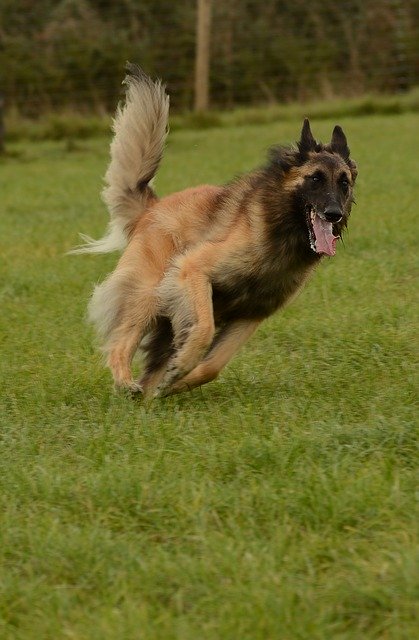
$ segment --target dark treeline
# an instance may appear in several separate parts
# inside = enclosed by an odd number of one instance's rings
[[[217,107],[266,102],[284,102],[342,95],[358,95],[368,92],[393,92],[405,90],[419,83],[419,0],[228,0],[214,0],[211,43],[211,106]],[[193,104],[196,9],[194,0],[8,0],[0,0],[0,87],[8,107],[28,116],[35,116],[48,110],[71,107],[81,111],[112,111],[119,95],[124,62],[128,60],[139,62],[148,73],[162,77],[167,81],[174,106],[186,110]]]

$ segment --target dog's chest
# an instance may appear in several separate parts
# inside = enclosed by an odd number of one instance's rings
[[[305,272],[297,271],[279,272],[273,271],[259,275],[251,274],[232,274],[228,277],[220,278],[213,282],[213,297],[214,315],[216,322],[229,322],[242,319],[262,319],[267,317],[283,306],[290,297],[298,291],[305,279]]]

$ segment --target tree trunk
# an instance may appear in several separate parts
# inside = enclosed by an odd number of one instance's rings
[[[196,47],[195,74],[195,111],[204,111],[208,109],[209,105],[209,81],[210,59],[210,44],[211,22],[211,10],[212,0],[197,0],[197,24]]]
[[[5,150],[5,136],[4,115],[4,98],[2,93],[0,91],[0,155],[4,154]]]

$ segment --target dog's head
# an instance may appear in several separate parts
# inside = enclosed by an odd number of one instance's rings
[[[356,163],[350,158],[350,152],[344,132],[340,126],[335,126],[330,143],[325,145],[316,141],[313,137],[308,119],[305,119],[296,149],[276,149],[276,162],[279,162],[283,172],[284,186],[292,196],[294,203],[294,215],[298,216],[300,224],[304,220],[306,240],[313,251],[319,254],[334,255],[336,243],[347,223],[353,201],[353,189],[357,173]]]

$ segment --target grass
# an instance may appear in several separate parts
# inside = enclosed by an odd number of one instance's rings
[[[149,406],[113,393],[109,374],[102,367],[83,315],[92,285],[111,269],[117,257],[66,257],[63,253],[76,243],[78,230],[97,236],[104,230],[106,215],[98,194],[107,161],[107,141],[91,139],[69,149],[62,143],[18,144],[1,163],[2,200],[1,227],[0,335],[2,339],[0,421],[0,636],[6,640],[236,640],[413,639],[417,632],[418,604],[416,349],[417,203],[419,186],[415,132],[419,124],[418,114],[341,119],[360,169],[357,202],[345,243],[335,258],[322,264],[300,297],[286,311],[267,321],[216,382],[181,396],[160,400]],[[270,143],[296,139],[301,122],[294,121],[172,133],[157,187],[161,194],[203,181],[220,182],[259,163]],[[326,140],[335,121],[313,122],[314,134]]]
[[[367,95],[351,98],[314,101],[305,103],[273,104],[269,106],[237,107],[229,111],[212,110],[201,113],[188,112],[174,114],[171,118],[171,131],[188,129],[203,130],[223,127],[227,128],[248,125],[256,125],[292,121],[306,117],[321,119],[342,118],[356,116],[390,115],[419,112],[419,87],[415,87],[405,93],[386,95]],[[74,141],[90,139],[108,134],[111,124],[110,115],[88,115],[69,110],[58,113],[43,113],[38,120],[28,119],[13,111],[9,111],[6,115],[5,123],[6,137],[8,141],[30,140],[34,141],[55,140],[65,140],[70,149]]]

